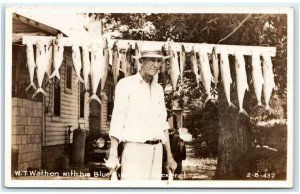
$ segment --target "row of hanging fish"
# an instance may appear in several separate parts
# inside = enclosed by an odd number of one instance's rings
[[[121,51],[118,47],[118,42],[116,41],[111,49],[108,48],[108,43],[104,39],[103,44],[89,46],[83,44],[81,53],[79,46],[75,42],[72,47],[72,58],[77,80],[84,83],[86,92],[90,90],[92,94],[88,102],[95,100],[100,103],[102,102],[96,93],[99,85],[101,82],[101,96],[106,99],[104,88],[111,65],[111,70],[113,77],[113,83],[116,85],[120,76],[120,72],[123,72],[125,78],[137,72],[141,69],[141,64],[137,58],[140,57],[141,45],[135,44],[135,49],[129,44],[127,49]],[[193,47],[190,54],[192,70],[195,75],[198,86],[200,81],[202,82],[207,96],[204,105],[210,100],[216,99],[211,95],[212,81],[216,87],[218,83],[220,73],[227,101],[229,106],[236,107],[231,101],[230,93],[232,81],[227,50],[220,51],[220,67],[216,47],[211,52],[212,69],[210,66],[208,53],[200,49],[196,51]],[[48,76],[49,80],[54,77],[60,79],[59,70],[63,60],[64,47],[59,35],[55,40],[53,44],[45,45],[41,42],[37,42],[36,47],[36,60],[34,60],[33,45],[28,43],[27,46],[27,65],[30,77],[30,84],[26,89],[27,92],[31,86],[37,91],[33,94],[33,98],[39,93],[46,94],[42,87],[43,80],[45,74]],[[260,53],[252,53],[252,75],[255,92],[258,102],[258,106],[262,106],[261,99],[262,90],[263,90],[266,104],[266,110],[270,110],[269,102],[272,91],[275,86],[271,57],[266,53],[262,53],[263,61],[263,72],[261,69]],[[168,80],[170,80],[173,90],[177,90],[177,86],[179,78],[183,81],[183,75],[186,65],[186,53],[184,45],[182,45],[179,54],[174,50],[174,41],[168,41],[167,46],[170,57],[168,63],[163,63],[160,70],[163,88],[167,85]],[[249,89],[246,72],[244,56],[237,52],[235,56],[236,81],[239,107],[239,112],[248,115],[243,108],[243,103],[245,91]],[[38,82],[38,89],[34,84],[33,80],[35,68]],[[90,89],[89,85],[89,75],[91,79]],[[163,49],[163,53],[167,54],[167,50]],[[83,71],[83,77],[81,77],[81,68]],[[51,72],[53,64],[54,71]],[[199,59],[197,58],[198,53]]]
[[[272,92],[275,87],[274,76],[272,66],[271,56],[266,52],[262,52],[263,62],[263,71],[262,69],[260,57],[260,53],[254,52],[252,55],[252,79],[253,81],[255,94],[258,102],[257,106],[262,106],[261,98],[262,90],[264,91],[264,95],[266,106],[266,110],[269,111],[270,109],[269,103]],[[245,61],[244,56],[240,53],[236,53],[235,56],[236,85],[239,107],[239,112],[249,116],[247,112],[243,108],[244,95],[246,90],[249,91],[249,86],[247,82],[247,78]],[[221,76],[227,101],[229,105],[235,107],[232,103],[230,99],[230,90],[232,81],[230,73],[230,67],[228,58],[228,54],[224,51],[225,52],[221,52],[221,61],[220,65],[221,71]]]
[[[190,54],[191,58],[191,69],[195,76],[197,84],[201,81],[204,86],[205,92],[207,96],[204,105],[204,107],[209,100],[214,100],[211,94],[211,83],[214,83],[215,87],[217,86],[219,79],[219,74],[221,74],[221,78],[223,81],[223,85],[228,105],[228,106],[236,108],[236,107],[231,101],[231,88],[232,80],[230,71],[229,56],[225,49],[220,52],[220,67],[219,64],[219,59],[216,51],[216,47],[214,47],[211,54],[212,68],[210,67],[208,53],[202,50],[196,51],[193,47]],[[258,106],[262,106],[261,98],[263,89],[266,106],[266,110],[269,111],[270,109],[269,103],[272,91],[275,87],[274,76],[272,68],[272,63],[271,56],[266,52],[260,53],[255,51],[252,55],[252,76],[256,97],[258,102]],[[239,113],[243,113],[248,117],[248,113],[244,110],[243,105],[245,90],[249,91],[249,87],[247,81],[246,66],[244,57],[242,53],[237,52],[235,55],[235,64],[237,92],[239,107]],[[170,62],[169,60],[170,77],[173,90],[176,90],[178,80],[180,75],[182,81],[185,65],[185,50],[183,44],[180,53],[180,60],[178,60],[178,54],[174,50],[173,42],[169,42]],[[263,58],[263,72],[260,58],[261,54]],[[197,58],[197,52],[199,57],[199,61]],[[211,68],[213,72],[212,75]]]
[[[26,87],[26,93],[31,87],[36,90],[32,97],[33,99],[39,93],[41,93],[46,96],[48,96],[42,87],[42,86],[45,74],[48,76],[49,80],[55,76],[59,78],[60,80],[59,69],[63,60],[63,54],[64,48],[61,42],[61,35],[58,35],[54,42],[54,44],[45,45],[42,41],[38,41],[36,44],[36,57],[34,60],[34,53],[33,44],[29,43],[26,44],[27,67],[29,72],[30,79],[30,83],[28,87]],[[38,89],[35,85],[33,81],[34,79],[34,71],[36,71],[37,80],[38,84]],[[52,73],[52,64],[54,66],[54,70]]]
[[[89,75],[91,78],[92,95],[88,101],[95,100],[101,103],[100,99],[96,94],[98,86],[101,79],[101,96],[107,98],[103,91],[106,81],[109,68],[109,53],[107,43],[105,40],[103,45],[93,45],[91,49],[84,45],[82,47],[82,58],[81,55],[80,48],[78,44],[74,43],[72,47],[72,59],[75,72],[77,76],[76,84],[79,81],[83,83],[87,92],[89,89]],[[46,92],[43,90],[42,86],[45,73],[48,77],[50,83],[52,78],[57,77],[55,78],[60,79],[59,69],[60,69],[63,59],[64,46],[61,41],[61,36],[58,36],[55,40],[53,44],[46,45],[41,41],[36,42],[36,57],[34,61],[34,53],[33,44],[27,43],[26,47],[27,57],[27,65],[29,73],[30,79],[30,85],[26,89],[26,93],[32,87],[36,90],[32,97],[33,99],[40,91],[43,95],[47,96]],[[38,87],[37,89],[33,81],[34,79],[34,71],[36,70],[37,81],[38,83]],[[81,68],[83,71],[83,79],[81,76]],[[52,65],[54,69],[52,73]],[[91,61],[90,58],[90,52],[91,54]]]

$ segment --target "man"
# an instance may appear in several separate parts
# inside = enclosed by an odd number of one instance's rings
[[[116,86],[114,106],[109,134],[111,139],[110,157],[106,162],[107,167],[114,171],[118,168],[119,164],[118,153],[118,149],[119,143],[124,142],[124,149],[121,158],[121,180],[161,180],[162,172],[162,168],[163,144],[165,144],[167,151],[167,168],[174,171],[177,165],[172,155],[170,147],[168,131],[169,126],[166,121],[167,115],[164,99],[164,91],[157,81],[157,77],[158,71],[163,62],[163,59],[168,58],[162,55],[161,51],[143,51],[138,59],[141,64],[141,70],[134,75],[121,79]]]

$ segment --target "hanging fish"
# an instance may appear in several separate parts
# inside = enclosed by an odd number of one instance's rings
[[[199,71],[198,62],[195,50],[194,51],[194,47],[192,47],[191,53],[191,57],[192,69],[193,73],[194,73],[197,84],[198,86],[199,84],[200,78]]]
[[[125,56],[126,59],[124,65],[124,67],[122,67],[123,71],[125,75],[125,77],[127,77],[131,75],[131,63],[132,55],[131,57],[132,53],[132,46],[130,43],[129,46],[126,51],[125,54],[126,58]]]
[[[46,92],[42,89],[42,85],[45,73],[46,73],[47,64],[48,62],[46,56],[45,46],[40,40],[36,45],[36,63],[37,67],[36,70],[38,85],[39,86],[35,93],[33,94],[32,99],[39,93],[41,92],[43,95],[47,96]]]
[[[237,81],[237,91],[239,106],[239,113],[242,113],[249,117],[248,113],[243,109],[243,103],[245,91],[248,90],[249,92],[249,86],[248,88],[246,69],[245,64],[245,60],[243,55],[239,53],[236,53],[235,58],[236,79]]]
[[[64,47],[62,40],[62,34],[58,34],[57,37],[54,42],[53,53],[53,61],[54,71],[50,77],[48,78],[51,79],[56,76],[59,80],[60,78],[59,70],[63,61],[63,57]]]
[[[76,84],[79,81],[83,83],[84,83],[84,82],[80,74],[81,74],[82,63],[81,60],[81,55],[79,46],[75,43],[74,43],[72,47],[72,56],[73,64],[77,78],[75,82]]]
[[[109,52],[108,57],[109,55],[109,60],[108,61],[110,62],[108,62],[111,69],[113,63],[112,58],[113,53],[112,55],[112,49],[108,49],[108,54]]]
[[[106,83],[107,77],[109,70],[109,50],[107,40],[105,40],[105,43],[103,51],[104,57],[104,62],[101,67],[103,68],[102,71],[103,73],[101,79],[101,95],[106,101],[107,99],[107,97],[104,91],[104,88]]]
[[[212,53],[212,57],[213,73],[215,85],[216,88],[217,86],[219,75],[219,65],[218,56],[216,51],[216,47],[213,47]]]
[[[168,44],[170,55],[170,70],[169,72],[171,79],[172,86],[174,91],[176,90],[176,88],[178,80],[180,73],[178,61],[178,57],[177,53],[173,48],[173,41],[169,41]]]
[[[117,172],[118,170],[121,166],[121,164],[119,162],[120,159],[118,157],[117,161],[111,159],[111,158],[107,160],[104,157],[105,166],[110,170],[109,175],[110,173],[110,180],[118,180]]]
[[[83,78],[85,87],[85,91],[88,91],[89,89],[89,76],[91,72],[90,55],[89,57],[90,53],[87,46],[85,45],[83,45],[82,48],[83,67]]]
[[[50,79],[51,73],[52,75],[52,71],[53,55],[53,48],[52,44],[48,44],[50,45],[46,46],[46,59],[47,63],[46,74],[48,76],[49,80],[50,84],[51,83]]]
[[[103,50],[102,46],[97,46],[93,45],[92,51],[91,62],[91,80],[92,92],[92,96],[89,97],[88,103],[92,101],[90,100],[95,100],[101,104],[101,100],[99,98],[96,93],[98,88],[99,83],[101,79],[103,73],[103,69],[104,68],[100,67],[104,65],[104,59]]]
[[[139,59],[141,55],[140,48],[136,42],[135,44],[135,57],[134,55],[135,61],[135,67],[137,71],[137,74],[139,72],[141,68],[141,64]]]
[[[124,74],[125,78],[126,77],[128,76],[127,71],[127,66],[126,55],[127,50],[126,49],[125,54],[123,50],[120,55],[120,59],[121,65],[120,66],[121,68],[120,69]]]
[[[263,91],[264,89],[264,96],[266,105],[266,109],[269,113],[270,109],[269,103],[272,92],[275,87],[275,83],[274,78],[271,56],[268,53],[264,52],[263,54],[262,52],[263,60],[263,72],[264,82],[264,86]]]
[[[28,87],[26,87],[26,94],[30,88],[31,87],[33,87],[36,91],[36,87],[33,81],[34,77],[34,73],[36,66],[36,64],[34,60],[34,54],[33,45],[31,43],[27,43],[26,45],[26,49],[27,63],[26,63],[29,73],[30,79],[30,83]]]
[[[182,84],[183,79],[183,75],[186,64],[186,55],[185,48],[183,44],[181,44],[180,59],[180,70],[181,82]]]
[[[112,70],[114,86],[116,86],[118,80],[120,67],[119,53],[118,48],[118,43],[116,40],[114,44],[113,43],[112,52]]]
[[[252,52],[252,78],[254,86],[254,88],[256,96],[258,102],[258,106],[262,106],[261,98],[263,85],[264,85],[264,79],[262,73],[262,69],[261,64],[260,55],[258,52],[254,52],[253,54]]]
[[[232,79],[230,71],[230,66],[227,52],[225,51],[227,50],[223,50],[220,55],[221,62],[220,65],[221,76],[223,83],[225,95],[229,106],[230,107],[236,108],[236,107],[231,101],[231,87]]]
[[[110,180],[115,181],[119,180],[118,179],[117,173],[118,172],[114,171],[111,173],[111,177]]]
[[[160,71],[162,86],[164,90],[167,84],[168,78],[168,70],[167,61],[165,60],[163,60],[163,62],[160,68]],[[164,46],[162,46],[162,49],[161,49],[164,56],[168,55],[167,54],[166,50]]]
[[[206,103],[210,100],[214,99],[211,95],[210,89],[211,91],[211,85],[212,77],[213,77],[211,73],[208,57],[207,53],[206,53],[201,50],[200,49],[199,54],[200,68],[202,77],[205,90],[207,97],[203,105],[205,108]]]
[[[123,50],[119,52],[119,57],[118,64],[119,62],[120,71],[123,72],[125,78],[125,72],[124,74],[125,70],[122,69],[125,67],[126,63],[126,55]]]
[[[172,171],[170,169],[168,172],[168,183],[171,183],[172,182],[174,177],[172,176],[174,176]]]

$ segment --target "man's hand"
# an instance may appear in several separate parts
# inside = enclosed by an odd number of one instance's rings
[[[167,169],[169,170],[170,169],[173,173],[175,171],[177,167],[177,163],[176,162],[173,158],[174,157],[170,156],[167,158]]]
[[[111,171],[117,171],[120,166],[119,160],[117,155],[110,155],[110,156],[107,160],[105,159],[104,158],[105,162],[105,166]]]

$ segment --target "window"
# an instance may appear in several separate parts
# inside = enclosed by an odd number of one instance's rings
[[[56,116],[60,116],[61,112],[61,92],[60,81],[56,78],[55,77],[55,81],[53,85],[54,89],[53,103],[54,105],[54,115]]]
[[[72,86],[72,63],[68,61],[66,63],[66,86],[65,86],[67,91],[71,92]]]
[[[110,121],[111,119],[113,109],[114,103],[113,98],[114,90],[114,86],[112,84],[108,84],[110,85],[107,85],[107,96],[108,100],[107,104],[108,102],[107,107],[107,120]]]
[[[84,118],[84,100],[85,94],[84,85],[85,84],[81,83],[79,85],[80,88],[79,89],[80,94],[79,92],[80,100],[80,106],[79,104],[80,110],[80,118]]]

